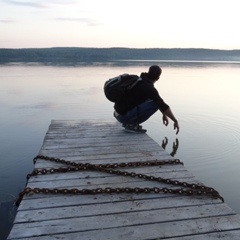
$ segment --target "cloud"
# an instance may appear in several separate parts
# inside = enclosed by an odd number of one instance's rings
[[[13,23],[17,21],[6,19],[0,19],[0,23],[4,23],[8,24],[9,23]]]
[[[47,102],[45,103],[38,103],[34,105],[23,105],[17,106],[14,108],[21,109],[53,109],[55,108],[55,104],[51,102]]]
[[[52,6],[50,5],[58,5],[69,4],[73,4],[77,2],[73,0],[72,1],[70,0],[37,0],[28,1],[20,0],[5,0],[5,3],[13,4],[16,5],[26,7],[43,8],[48,8]]]
[[[5,2],[11,4],[20,6],[24,6],[39,8],[44,8],[47,6],[44,3],[44,1],[40,2],[41,1],[26,1],[10,0],[5,0]]]
[[[95,21],[95,20],[88,18],[74,18],[62,17],[58,17],[60,18],[55,18],[55,20],[60,21],[73,21],[78,22],[91,26],[101,25],[100,23]]]

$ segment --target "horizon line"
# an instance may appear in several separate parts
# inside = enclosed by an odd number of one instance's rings
[[[157,49],[172,50],[177,50],[175,49],[184,50],[190,50],[188,49],[195,50],[207,50],[224,51],[240,51],[240,49],[220,49],[210,48],[194,47],[184,48],[178,47],[166,48],[156,47],[146,48],[142,48],[124,47],[76,47],[72,46],[70,47],[64,46],[60,46],[62,47],[56,46],[58,47],[33,47],[25,48],[27,47],[19,48],[0,48],[0,50],[9,50],[7,49],[16,50],[33,49],[47,49],[64,48],[77,48],[94,49],[128,49],[145,50]]]

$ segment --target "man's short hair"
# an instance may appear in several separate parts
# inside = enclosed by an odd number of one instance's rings
[[[153,66],[150,66],[148,73],[147,73],[149,78],[152,80],[158,80],[162,72],[162,70],[159,66],[155,65],[151,65]]]

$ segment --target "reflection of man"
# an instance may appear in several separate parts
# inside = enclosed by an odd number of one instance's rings
[[[168,143],[168,140],[166,136],[162,141],[162,148],[165,149]]]
[[[170,155],[173,157],[174,157],[177,152],[179,146],[179,142],[177,138],[176,139],[174,143],[173,141],[173,144],[172,151]]]
[[[173,157],[174,157],[177,152],[179,145],[179,140],[176,138],[175,142],[173,142],[172,151],[170,155]],[[162,148],[165,149],[166,149],[167,143],[168,145],[168,140],[166,136],[162,141]]]
[[[167,126],[169,122],[168,121],[169,117],[174,123],[174,129],[176,129],[176,134],[178,134],[180,128],[177,120],[173,114],[170,108],[163,100],[160,96],[157,90],[154,86],[154,84],[160,77],[162,71],[160,67],[156,65],[152,65],[147,73],[141,73],[140,77],[143,79],[120,101],[115,103],[114,108],[115,109],[114,114],[115,118],[121,123],[127,132],[145,133],[147,131],[138,124],[142,123],[152,116],[159,109],[162,113],[163,124]]]

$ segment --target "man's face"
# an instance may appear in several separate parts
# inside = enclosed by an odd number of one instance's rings
[[[160,78],[160,76],[153,82],[153,83],[157,82]]]

